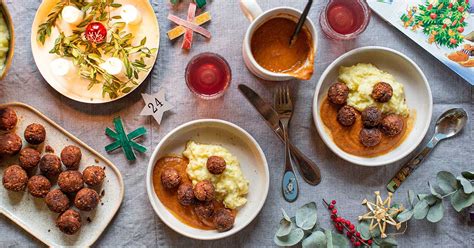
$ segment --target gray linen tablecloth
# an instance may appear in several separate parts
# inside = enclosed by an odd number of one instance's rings
[[[339,209],[346,218],[355,221],[358,215],[365,212],[365,207],[359,204],[363,198],[371,198],[376,190],[384,191],[385,183],[398,169],[403,161],[392,165],[376,168],[367,168],[351,164],[340,159],[326,147],[317,133],[312,119],[311,108],[313,95],[317,80],[328,64],[345,52],[361,46],[376,45],[390,47],[408,55],[422,68],[430,83],[434,100],[433,121],[447,108],[464,107],[473,118],[474,89],[470,85],[398,31],[374,15],[365,33],[355,41],[340,43],[333,42],[320,35],[315,75],[309,82],[291,82],[295,91],[296,109],[291,128],[291,138],[306,154],[320,165],[323,179],[319,186],[313,187],[301,182],[301,194],[296,203],[290,204],[283,200],[280,189],[280,183],[284,161],[283,146],[239,92],[237,84],[244,83],[259,91],[266,99],[271,99],[271,91],[275,84],[258,80],[245,68],[241,54],[241,45],[248,23],[247,19],[241,14],[237,0],[212,0],[207,8],[213,16],[212,22],[207,26],[213,35],[212,41],[207,42],[199,36],[194,42],[192,50],[185,54],[180,48],[181,42],[171,43],[164,33],[173,25],[165,18],[170,11],[180,16],[185,16],[188,0],[177,8],[173,8],[164,0],[152,1],[162,32],[159,56],[151,76],[135,91],[125,98],[109,104],[97,105],[82,104],[65,98],[50,87],[40,74],[34,63],[30,47],[30,31],[34,16],[40,0],[6,0],[14,20],[16,33],[16,53],[11,70],[6,79],[0,82],[0,102],[22,101],[35,107],[115,163],[123,174],[126,188],[124,201],[118,213],[96,244],[98,246],[159,247],[252,247],[273,246],[273,236],[281,217],[280,208],[285,208],[291,215],[300,206],[310,201],[316,201],[319,207],[319,218],[323,227],[331,228],[328,212],[322,206],[321,198],[338,200]],[[230,121],[242,127],[255,137],[264,151],[269,162],[271,177],[270,191],[265,205],[258,217],[246,228],[233,236],[222,240],[210,242],[197,241],[186,238],[169,229],[155,214],[148,200],[144,179],[148,161],[154,148],[163,136],[180,124],[200,118],[217,118]],[[436,171],[447,170],[457,174],[464,170],[473,170],[473,120],[461,135],[442,143],[420,169],[416,171],[395,196],[398,200],[406,199],[406,189],[415,189],[419,192],[428,192],[427,181],[435,179]],[[184,69],[191,56],[210,50],[223,55],[229,62],[233,71],[233,83],[225,96],[218,100],[208,102],[199,100],[190,93],[184,82]],[[474,243],[473,227],[446,203],[445,217],[437,225],[423,221],[412,221],[405,234],[397,237],[400,247],[472,247]],[[104,129],[112,124],[112,118],[119,115],[123,118],[129,130],[143,125],[150,131],[143,143],[150,149],[146,154],[140,155],[135,163],[128,163],[122,153],[107,155],[103,148],[111,141],[104,134]],[[168,99],[177,107],[170,113],[166,114],[162,125],[158,126],[150,117],[138,116],[144,105],[140,93],[155,93],[160,89],[167,89]],[[0,217],[0,247],[43,245],[40,242],[4,217]],[[296,0],[279,1],[275,0],[259,0],[263,10],[284,5],[302,9],[306,1]],[[320,11],[326,2],[317,0],[310,13],[310,18],[317,24]]]

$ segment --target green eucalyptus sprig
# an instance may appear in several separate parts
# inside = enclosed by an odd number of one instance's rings
[[[348,247],[348,242],[343,235],[321,228],[317,220],[317,209],[315,201],[306,204],[297,210],[295,216],[290,218],[282,208],[283,217],[280,222],[280,225],[274,237],[274,243],[279,246],[293,246],[300,243],[303,248],[316,247]]]
[[[409,221],[412,217],[419,220],[425,218],[430,222],[435,223],[440,221],[444,215],[444,207],[443,202],[449,198],[452,206],[458,213],[474,204],[474,173],[466,171],[461,173],[461,176],[455,177],[452,173],[445,171],[439,171],[436,176],[437,186],[430,183],[429,184],[431,194],[419,194],[415,197],[414,191],[410,190],[408,192],[408,202],[411,207],[398,215],[397,219],[402,222]],[[418,200],[415,205],[415,198],[419,199]]]

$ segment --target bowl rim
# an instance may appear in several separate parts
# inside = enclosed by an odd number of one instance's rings
[[[268,196],[270,180],[268,164],[265,154],[257,142],[247,131],[233,123],[224,120],[216,119],[198,119],[183,124],[177,127],[164,136],[156,147],[149,161],[146,176],[146,184],[149,201],[158,217],[169,227],[178,233],[189,238],[200,240],[215,240],[225,238],[237,233],[246,227],[257,217],[264,205]],[[202,237],[198,235],[192,234],[182,230],[168,221],[160,211],[155,200],[159,201],[159,200],[154,191],[152,183],[153,170],[158,157],[159,152],[167,140],[182,129],[202,123],[218,123],[236,130],[245,138],[255,145],[259,156],[261,157],[264,164],[264,178],[265,176],[264,196],[262,201],[258,203],[254,213],[243,223],[241,227],[235,227],[228,231],[221,233],[217,233],[208,237]]]
[[[325,70],[318,81],[313,98],[313,111],[312,109],[313,120],[316,126],[318,132],[321,138],[326,145],[333,152],[341,158],[354,164],[371,167],[382,166],[396,162],[406,157],[418,147],[426,135],[431,123],[431,118],[425,122],[422,130],[413,143],[406,150],[401,153],[401,155],[390,159],[359,162],[356,158],[363,158],[365,157],[356,156],[348,153],[337,147],[324,129],[324,124],[321,122],[318,114],[319,108],[318,98],[323,82],[327,77],[329,73],[338,63],[347,58],[366,51],[382,51],[391,53],[400,57],[410,64],[418,73],[421,77],[428,95],[428,116],[432,117],[433,106],[433,102],[431,88],[425,75],[416,63],[407,56],[396,50],[381,46],[366,46],[351,50],[345,53],[332,62]]]

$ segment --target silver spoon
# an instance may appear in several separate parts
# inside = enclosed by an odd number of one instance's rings
[[[387,186],[387,190],[391,192],[395,192],[406,179],[415,169],[419,167],[424,160],[430,153],[438,143],[440,141],[454,136],[460,132],[464,127],[468,120],[468,116],[465,110],[461,108],[455,108],[447,111],[440,116],[436,122],[435,133],[433,137],[422,151],[402,167],[394,177],[390,181]]]

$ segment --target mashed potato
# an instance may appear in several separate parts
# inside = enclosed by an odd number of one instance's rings
[[[236,157],[231,154],[227,149],[217,145],[211,145],[199,144],[191,140],[187,145],[186,149],[183,153],[184,156],[189,159],[189,163],[187,167],[187,173],[194,185],[203,180],[210,180],[215,187],[217,200],[222,201],[226,208],[235,209],[247,203],[246,195],[248,191],[249,182],[245,179],[241,170],[240,165]],[[206,166],[207,160],[211,156],[218,156],[223,158],[226,162],[226,168],[222,174],[218,175],[213,175],[208,171]]]
[[[347,102],[348,105],[352,106],[361,112],[369,106],[375,105],[384,113],[393,113],[405,116],[409,116],[409,110],[405,100],[404,88],[402,84],[396,81],[396,79],[390,74],[379,69],[371,64],[360,63],[350,67],[341,66],[339,73],[339,80],[346,84],[350,90],[349,96]],[[379,82],[385,82],[391,85],[393,89],[393,95],[389,102],[385,103],[381,103],[375,102],[371,95],[374,85]]]
[[[5,67],[5,63],[9,48],[9,42],[10,36],[9,31],[1,11],[0,12],[0,74]]]

